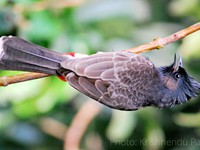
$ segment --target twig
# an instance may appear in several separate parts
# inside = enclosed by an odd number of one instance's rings
[[[177,32],[171,35],[164,38],[158,38],[151,42],[144,44],[140,46],[124,50],[127,51],[129,51],[135,53],[139,53],[146,52],[150,51],[154,49],[158,49],[162,48],[166,45],[170,43],[174,42],[183,38],[192,33],[196,32],[196,31],[200,30],[200,22],[199,22],[187,28]],[[0,86],[5,86],[11,84],[25,81],[30,80],[41,78],[48,76],[48,75],[37,73],[25,73],[27,74],[16,75],[18,76],[5,77],[1,77],[0,80]]]
[[[38,73],[23,73],[25,74],[20,74],[12,76],[5,76],[0,78],[0,86],[6,86],[10,84],[21,82],[31,80],[45,77],[49,76],[48,74]]]
[[[52,118],[48,117],[42,117],[39,121],[38,123],[42,131],[58,139],[63,140],[64,140],[65,134],[67,130],[67,126],[64,124]]]
[[[68,129],[65,137],[64,144],[64,149],[67,150],[78,150],[79,148],[80,142],[85,131],[90,123],[96,116],[100,111],[100,104],[97,103],[93,101],[87,101],[89,102],[85,103],[79,111],[74,118],[72,123],[70,127]]]
[[[137,47],[131,48],[124,51],[129,51],[135,53],[139,53],[146,52],[150,51],[154,49],[158,49],[162,48],[166,45],[170,43],[174,42],[183,38],[190,34],[195,32],[199,30],[200,30],[200,22],[197,23],[189,27],[175,33],[171,35],[164,38],[158,38],[153,41],[142,45]]]

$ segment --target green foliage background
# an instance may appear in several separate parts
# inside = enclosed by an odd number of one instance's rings
[[[0,0],[0,36],[5,35],[15,35],[21,37],[39,45],[61,52],[77,52],[89,54],[95,53],[98,51],[114,51],[121,50],[139,45],[153,40],[154,38],[167,36],[177,31],[200,21],[200,0],[125,0],[121,1],[111,0],[86,0],[76,6],[66,7],[63,5],[68,0],[63,0],[60,8],[55,5],[50,5],[53,1],[47,0],[45,2],[50,4],[45,6],[36,4],[45,0]],[[157,150],[161,149],[165,150],[172,149],[199,149],[200,143],[200,97],[198,97],[183,105],[168,109],[147,108],[132,112],[125,112],[112,110],[104,105],[100,113],[92,122],[89,126],[82,140],[81,145],[81,149],[91,149],[99,144],[102,149],[111,149],[115,150],[128,149]],[[68,126],[69,126],[80,107],[89,99],[73,89],[66,83],[61,81],[55,77],[50,77],[43,79],[21,83],[0,88],[0,149],[21,149],[38,150],[63,149],[63,141],[46,133],[40,124],[46,119],[54,120]],[[182,54],[184,61],[184,65],[193,77],[200,81],[200,32],[197,32],[178,42],[173,43],[158,51],[153,51],[143,54],[148,56],[154,62],[156,66],[169,65],[173,60],[174,53],[177,52]],[[1,71],[0,76],[16,74],[20,72]],[[96,144],[90,144],[96,140]],[[50,123],[45,126],[51,126]]]

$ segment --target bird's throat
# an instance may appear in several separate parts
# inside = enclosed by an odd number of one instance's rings
[[[169,89],[172,90],[176,90],[177,88],[177,82],[174,78],[170,77],[164,77],[163,80],[164,85]]]

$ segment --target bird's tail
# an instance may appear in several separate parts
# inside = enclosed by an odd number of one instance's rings
[[[0,38],[0,70],[17,70],[24,71],[37,72],[49,74],[54,75],[58,75],[57,70],[58,70],[60,66],[60,62],[68,59],[70,57],[61,54],[36,45],[28,42],[24,40],[17,37],[8,36],[8,37],[4,36]]]

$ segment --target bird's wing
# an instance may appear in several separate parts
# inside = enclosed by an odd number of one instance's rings
[[[74,59],[70,59],[72,60],[62,62],[61,65],[64,69],[70,70],[74,72],[79,76],[83,76],[89,78],[95,79],[99,79],[102,72],[103,72],[106,70],[113,68],[113,53],[109,52],[111,53],[98,53],[93,55],[80,58]]]
[[[159,73],[158,71],[151,61],[147,58],[140,55],[135,55],[131,57],[126,61],[114,61],[114,75],[117,79],[112,82],[108,88],[108,89],[105,96],[104,94],[100,99],[100,101],[108,101],[108,94],[110,98],[109,100],[112,102],[113,107],[118,109],[125,110],[135,110],[145,106],[152,105],[152,103],[160,98],[161,94],[159,87],[162,86]]]
[[[69,83],[75,88],[84,94],[108,106],[116,109],[129,110],[134,110],[139,107],[135,103],[138,99],[139,93],[142,93],[145,88],[145,86],[149,85],[149,78],[153,76],[158,76],[157,71],[152,63],[146,58],[139,55],[135,55],[131,53],[123,52],[112,52],[106,53],[95,54],[88,57],[81,58],[75,59],[61,63],[61,66],[65,69],[73,71],[66,76]],[[124,103],[129,102],[130,104]],[[142,106],[142,101],[140,102]],[[141,96],[142,98],[145,96]]]

